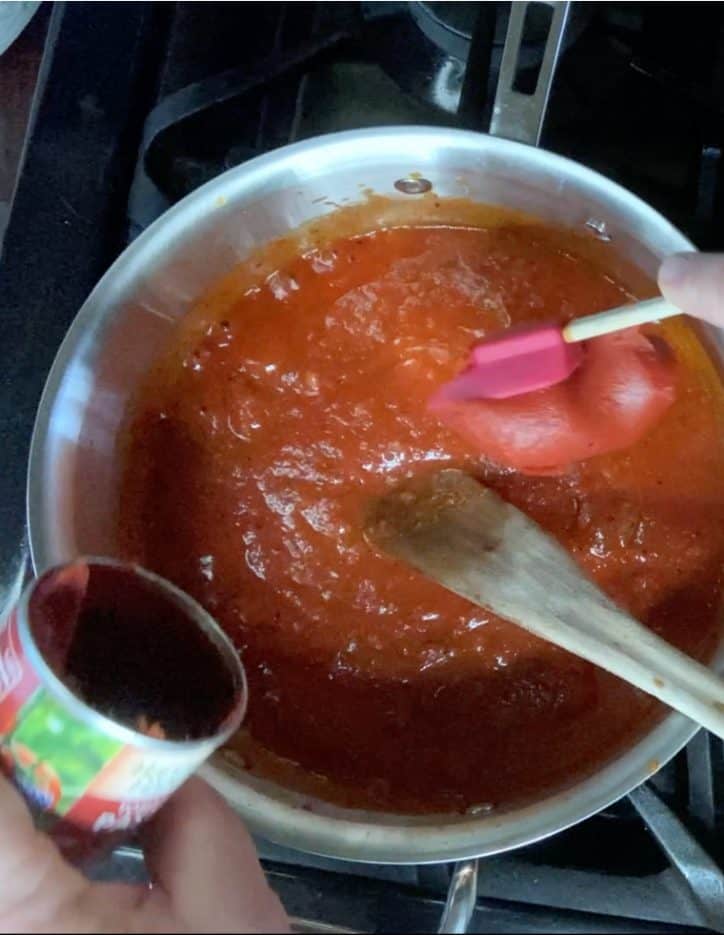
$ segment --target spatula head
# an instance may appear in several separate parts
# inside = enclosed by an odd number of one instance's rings
[[[441,388],[431,401],[431,407],[453,401],[510,397],[542,389],[561,382],[569,377],[582,361],[584,352],[581,345],[565,343],[559,326],[544,325],[506,331],[503,336],[483,341],[472,349],[467,369]]]

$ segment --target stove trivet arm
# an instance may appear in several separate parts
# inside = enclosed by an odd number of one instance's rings
[[[149,155],[164,133],[174,126],[198,114],[229,100],[239,98],[252,91],[281,79],[293,71],[309,65],[344,42],[354,38],[354,33],[347,29],[339,29],[330,33],[316,36],[294,47],[261,58],[255,62],[246,62],[183,87],[160,100],[147,116],[144,126],[138,161],[129,199],[128,212],[132,238],[138,235],[163,211],[171,206],[171,202],[158,187],[148,171]]]
[[[516,75],[528,9],[531,4],[525,0],[511,4],[511,9],[489,132],[493,135],[538,146],[543,125],[554,75],[562,45],[571,3],[557,0],[544,0],[553,9],[541,65],[534,90],[532,95],[516,89]]]
[[[630,800],[673,865],[680,873],[690,888],[704,925],[715,932],[724,932],[724,873],[699,844],[685,826],[649,786],[643,785],[629,794]]]

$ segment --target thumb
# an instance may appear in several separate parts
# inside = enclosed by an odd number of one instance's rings
[[[145,849],[147,864],[155,882],[162,889],[176,916],[192,931],[241,932],[289,932],[289,923],[279,901],[267,883],[250,836],[239,818],[215,791],[200,779],[194,778],[188,782],[171,798],[151,824]]]
[[[659,287],[664,297],[689,315],[705,320],[719,327],[724,327],[724,254],[700,254],[692,252],[675,254],[665,259],[660,268],[658,278]]]

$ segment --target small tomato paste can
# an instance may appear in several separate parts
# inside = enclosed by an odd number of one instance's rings
[[[67,856],[79,863],[118,843],[155,812],[173,791],[239,728],[245,712],[248,692],[243,668],[231,641],[196,601],[165,580],[134,565],[102,558],[87,558],[48,571],[28,585],[17,604],[0,624],[0,765],[28,800],[40,826],[50,833]]]

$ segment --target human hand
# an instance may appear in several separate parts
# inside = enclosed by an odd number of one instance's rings
[[[701,254],[692,252],[676,254],[665,259],[660,268],[658,278],[659,287],[664,297],[689,315],[700,318],[720,327],[724,327],[724,254]]]
[[[0,933],[82,933],[289,932],[288,921],[279,901],[268,886],[250,837],[239,819],[212,789],[198,779],[189,780],[172,798],[149,825],[145,851],[152,887],[93,883],[65,862],[49,838],[35,830],[23,800],[0,774]]]

